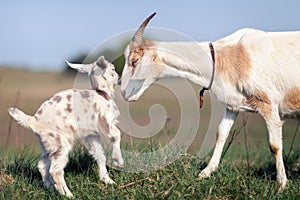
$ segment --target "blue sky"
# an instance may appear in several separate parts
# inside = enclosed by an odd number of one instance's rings
[[[300,30],[300,1],[259,0],[245,1],[229,0],[225,1],[217,0],[206,1],[194,0],[185,1],[173,0],[159,0],[144,1],[138,0],[120,1],[112,0],[108,1],[58,0],[48,1],[28,0],[24,1],[6,0],[0,3],[1,10],[0,15],[0,65],[15,65],[34,70],[62,70],[64,66],[64,60],[72,58],[78,54],[91,51],[95,46],[116,34],[137,28],[144,19],[153,12],[157,12],[157,16],[150,22],[149,27],[158,27],[171,29],[181,32],[198,41],[213,41],[229,34],[240,28],[255,28],[270,31]]]

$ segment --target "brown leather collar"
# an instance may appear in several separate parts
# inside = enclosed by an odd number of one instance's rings
[[[199,94],[200,96],[200,108],[202,108],[204,101],[204,93],[206,90],[210,90],[213,83],[215,71],[215,53],[214,48],[212,44],[213,43],[209,43],[210,50],[213,63],[212,77],[208,87],[203,87],[200,92]]]
[[[108,99],[109,101],[110,97],[105,91],[98,89],[96,89],[96,91],[99,95],[103,96],[107,101]]]

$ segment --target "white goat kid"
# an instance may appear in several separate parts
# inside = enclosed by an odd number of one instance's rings
[[[219,126],[215,149],[212,157],[207,167],[199,173],[200,178],[207,177],[218,168],[222,151],[230,130],[239,112],[244,111],[257,112],[263,117],[266,123],[269,135],[270,150],[276,161],[277,179],[281,190],[286,187],[288,182],[285,171],[282,152],[283,151],[282,134],[283,117],[299,114],[300,110],[300,32],[267,32],[251,29],[242,29],[224,38],[212,43],[206,42],[174,42],[142,41],[143,32],[147,24],[155,13],[144,21],[137,31],[131,42],[127,47],[124,54],[126,61],[123,71],[121,88],[124,99],[130,101],[137,100],[143,93],[155,80],[165,77],[181,77],[186,78],[202,86],[208,87],[212,80],[211,92],[226,106],[225,114]],[[215,76],[211,75],[215,69]]]
[[[101,133],[110,139],[113,145],[112,157],[116,166],[122,167],[124,163],[121,155],[120,144],[120,132],[116,125],[118,121],[119,111],[114,101],[114,86],[118,80],[118,76],[113,65],[107,61],[101,56],[97,61],[91,64],[76,64],[66,63],[71,67],[83,73],[88,73],[89,78],[92,86],[92,90],[84,89],[71,89],[60,92],[56,94],[51,98],[43,103],[37,111],[34,116],[30,116],[15,108],[10,108],[9,113],[18,123],[36,133],[40,143],[41,149],[41,159],[37,165],[42,176],[45,187],[49,189],[54,185],[56,190],[61,194],[69,197],[73,196],[66,184],[64,178],[64,169],[68,161],[68,155],[73,146],[75,140],[81,139],[91,155],[96,159],[99,169],[100,180],[107,184],[111,184],[115,182],[109,177],[106,167],[106,156],[100,142]]]

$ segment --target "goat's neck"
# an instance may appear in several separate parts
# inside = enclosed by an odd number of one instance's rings
[[[157,49],[157,53],[161,58],[163,63],[169,66],[163,71],[162,76],[165,77],[169,76],[176,77],[182,77],[187,79],[195,83],[207,88],[212,78],[213,64],[212,57],[209,46],[209,42],[156,42]]]

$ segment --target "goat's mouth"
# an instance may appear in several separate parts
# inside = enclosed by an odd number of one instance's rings
[[[129,81],[125,89],[121,92],[123,97],[126,101],[135,101],[139,99],[139,98],[142,94],[141,88],[142,88],[145,81],[145,79],[141,80],[129,80]]]

